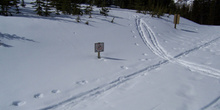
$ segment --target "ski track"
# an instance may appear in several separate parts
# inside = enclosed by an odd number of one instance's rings
[[[218,97],[211,102],[207,105],[200,110],[219,110],[220,108],[220,96]]]
[[[155,64],[142,69],[133,73],[123,76],[118,77],[117,79],[105,84],[99,86],[87,91],[79,93],[80,94],[70,97],[70,98],[53,105],[49,106],[39,109],[40,110],[72,110],[75,106],[81,102],[87,100],[85,99],[90,99],[98,96],[105,92],[114,88],[125,82],[143,75],[147,72],[154,70],[158,68],[163,65],[167,64],[171,62],[177,63],[190,69],[191,70],[201,73],[205,75],[211,76],[215,78],[220,78],[220,71],[216,69],[202,65],[200,65],[193,63],[181,60],[180,59],[180,58],[200,49],[205,47],[211,44],[217,40],[220,39],[220,37],[217,38],[204,44],[194,48],[181,53],[173,57],[167,54],[167,53],[159,44],[154,33],[142,19],[137,18],[136,20],[137,26],[138,31],[144,42],[150,49],[150,50],[158,56],[164,59]],[[217,101],[210,104],[203,108],[205,109],[209,107],[207,106],[210,106]]]
[[[147,67],[131,74],[125,76],[117,77],[119,78],[109,83],[105,84],[104,84],[93,89],[89,90],[85,92],[79,93],[79,94],[72,97],[59,103],[52,105],[38,110],[68,110],[73,108],[74,106],[83,101],[86,99],[93,98],[91,97],[96,97],[101,94],[113,88],[114,88],[127,81],[135,78],[143,74],[140,74],[147,71],[149,71],[154,70],[162,65],[167,64],[168,62],[168,60],[164,60],[152,65]]]
[[[188,68],[191,70],[202,74],[205,75],[216,78],[220,78],[220,70],[215,69],[210,67],[198,64],[189,62],[188,61],[180,60],[181,57],[186,55],[192,52],[205,47],[211,44],[219,39],[220,39],[220,37],[219,37],[208,42],[204,44],[189,50],[179,54],[173,57],[167,53],[165,49],[159,44],[155,34],[154,33],[144,20],[137,18],[136,19],[136,24],[141,37],[146,45],[148,46],[153,53],[162,58],[171,62],[176,63],[183,66]]]

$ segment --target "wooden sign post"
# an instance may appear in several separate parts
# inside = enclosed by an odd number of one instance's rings
[[[99,43],[95,43],[95,52],[98,52],[98,57],[100,60],[101,57],[100,52],[103,52],[104,50],[104,43],[102,42],[97,42]]]
[[[174,17],[174,25],[175,23],[174,27],[176,30],[176,24],[179,24],[180,18],[180,14],[175,14]]]

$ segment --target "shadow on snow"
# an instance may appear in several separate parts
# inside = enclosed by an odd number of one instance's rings
[[[14,40],[19,40],[33,42],[37,42],[31,39],[26,39],[28,38],[18,36],[14,34],[13,35],[9,34],[4,34],[0,32],[0,39]],[[3,43],[4,42],[0,40],[0,46],[7,47],[13,47],[13,46]]]

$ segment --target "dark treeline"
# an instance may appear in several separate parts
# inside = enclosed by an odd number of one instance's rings
[[[194,21],[201,24],[207,24],[216,25],[220,25],[220,0],[195,0],[193,3],[192,10],[190,10],[186,16],[183,16]]]
[[[159,17],[164,15],[164,13],[171,14],[175,14],[179,13],[181,16],[201,24],[203,24],[220,25],[220,0],[194,0],[193,4],[192,6],[182,5],[175,4],[173,0],[36,0],[32,3],[36,13],[37,14],[41,16],[48,16],[52,13],[60,14],[60,13],[72,15],[77,15],[90,14],[91,17],[92,6],[95,5],[102,8],[103,11],[100,10],[100,13],[106,16],[105,10],[107,12],[109,11],[104,7],[107,7],[113,5],[121,7],[119,8],[133,9],[137,10],[138,13],[151,14],[153,18],[154,17]],[[4,15],[6,16],[19,13],[19,6],[24,7],[25,7],[25,3],[24,0],[1,0],[0,3],[0,15]],[[91,5],[83,9],[80,6],[80,4],[87,4]],[[53,11],[53,12],[50,10],[56,10],[55,12]]]

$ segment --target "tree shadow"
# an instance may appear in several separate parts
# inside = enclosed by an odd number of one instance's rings
[[[125,59],[116,58],[110,57],[104,57],[106,56],[102,57],[102,58],[110,60],[121,61],[125,61]]]
[[[14,15],[10,17],[18,17],[31,18],[40,19],[53,20],[57,21],[72,22],[77,23],[75,19],[76,17],[69,15],[61,15],[63,14],[59,15],[55,14],[56,13],[51,13],[50,16],[41,16],[37,15],[34,9],[30,7],[27,7],[19,9],[21,13],[17,14],[12,14]]]
[[[182,31],[194,33],[198,33],[198,32],[190,30],[185,29],[181,29]]]
[[[14,40],[19,40],[33,42],[37,42],[31,39],[28,39],[24,37],[21,37],[14,34],[11,35],[11,34],[4,33],[4,34],[0,32],[0,39]],[[0,45],[4,47],[14,47],[12,46],[4,43],[4,42],[0,40]]]
[[[0,41],[0,46],[7,47],[13,47],[13,46],[5,44],[6,43],[1,43]]]
[[[28,38],[18,36],[14,34],[13,35],[9,34],[4,34],[0,32],[0,38],[10,40],[22,40],[26,41],[37,42],[31,39],[26,39]]]

